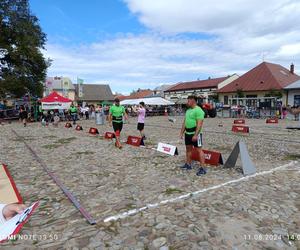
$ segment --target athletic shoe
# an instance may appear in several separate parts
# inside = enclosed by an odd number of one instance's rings
[[[182,167],[181,165],[181,169],[191,170],[192,168],[193,167],[189,164],[185,163]]]
[[[119,143],[115,142],[115,147],[119,148],[120,150],[122,147],[123,146]]]
[[[200,167],[196,174],[198,176],[200,176],[205,174],[208,172],[202,167]]]

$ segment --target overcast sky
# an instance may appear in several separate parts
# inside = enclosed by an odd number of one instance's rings
[[[218,0],[162,0],[158,1],[148,0],[88,0],[84,1],[58,0],[30,0],[32,12],[38,16],[41,25],[48,38],[45,55],[53,60],[52,65],[48,71],[48,76],[68,76],[75,82],[77,77],[83,78],[86,83],[109,83],[113,91],[128,93],[133,89],[142,88],[152,88],[159,85],[206,78],[224,76],[235,73],[241,74],[262,62],[263,58],[267,61],[280,64],[288,68],[292,61],[295,65],[297,73],[300,66],[300,0],[228,0],[224,1]]]

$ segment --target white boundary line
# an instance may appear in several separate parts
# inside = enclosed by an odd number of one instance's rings
[[[185,194],[174,198],[163,200],[157,203],[151,203],[147,204],[143,207],[135,209],[129,210],[125,212],[112,216],[108,217],[104,219],[104,222],[114,221],[125,218],[129,216],[134,215],[147,209],[159,207],[161,205],[163,205],[192,197],[192,196],[196,195],[223,187],[231,184],[249,180],[250,179],[259,176],[270,174],[278,170],[282,170],[283,169],[292,166],[294,166],[299,162],[295,161],[290,162],[290,163],[274,168],[270,170],[264,171],[247,176],[242,177],[238,179],[236,179],[217,185],[213,186],[203,189]]]

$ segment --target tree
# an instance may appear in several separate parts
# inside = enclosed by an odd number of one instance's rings
[[[39,25],[37,17],[31,14],[29,7],[28,0],[0,0],[0,98],[5,98],[7,94],[13,95],[17,97],[20,97],[27,93],[36,96],[41,96],[43,89],[43,83],[46,77],[46,71],[48,66],[50,66],[50,59],[46,60],[43,56],[41,49],[43,49],[46,41],[46,36],[42,31]]]
[[[241,89],[237,89],[236,93],[238,98],[243,98],[245,96],[243,90]]]
[[[278,91],[274,89],[270,89],[268,92],[268,93],[265,94],[265,97],[273,97],[282,98],[282,92],[280,91]]]

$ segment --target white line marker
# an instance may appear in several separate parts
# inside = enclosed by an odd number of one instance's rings
[[[290,163],[274,168],[270,170],[264,171],[247,176],[242,177],[238,179],[233,180],[217,185],[203,189],[185,194],[174,198],[163,200],[157,203],[147,204],[143,207],[135,209],[130,210],[116,215],[115,216],[111,216],[104,219],[104,222],[115,221],[119,219],[123,219],[129,216],[134,215],[147,209],[159,207],[160,205],[164,205],[166,204],[175,202],[180,200],[189,198],[196,195],[223,187],[231,184],[249,180],[250,179],[259,176],[270,174],[278,170],[280,170],[284,169],[288,167],[294,166],[299,162],[295,161],[290,162]]]

